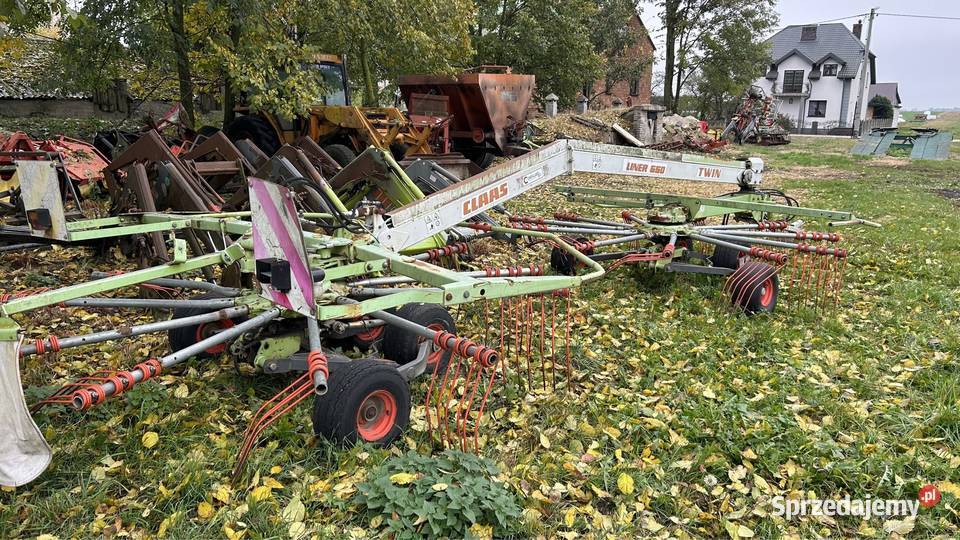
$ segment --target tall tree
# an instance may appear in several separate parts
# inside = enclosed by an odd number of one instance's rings
[[[762,37],[773,23],[770,12],[745,10],[742,16],[723,26],[715,33],[705,37],[701,54],[703,58],[698,74],[690,80],[693,93],[696,97],[700,116],[724,120],[730,115],[744,89],[755,80],[769,62],[769,49]]]
[[[550,93],[558,95],[562,106],[570,106],[584,83],[604,76],[604,62],[591,41],[591,22],[597,14],[597,3],[589,0],[569,0],[561,2],[550,0],[477,0],[478,12],[477,23],[473,30],[473,41],[477,49],[476,64],[510,65],[516,72],[534,74],[537,80],[537,92],[540,97]]]
[[[706,40],[715,35],[722,33],[725,27],[738,24],[742,17],[749,16],[760,24],[751,25],[752,32],[740,36],[739,40],[727,42],[727,46],[738,47],[743,43],[758,43],[763,35],[777,23],[777,17],[774,11],[775,0],[658,0],[665,32],[665,55],[663,95],[665,107],[672,108],[686,85],[706,61],[704,50]]]

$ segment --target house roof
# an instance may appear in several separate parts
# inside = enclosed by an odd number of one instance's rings
[[[766,41],[770,44],[773,63],[779,63],[794,54],[798,54],[812,63],[831,56],[842,65],[837,77],[852,79],[857,75],[865,46],[843,23],[828,23],[817,25],[816,40],[801,41],[802,28],[816,25],[791,25],[779,31]],[[876,56],[871,53],[871,60]]]
[[[12,44],[10,53],[0,61],[0,99],[83,99],[90,96],[82,93],[70,92],[56,86],[56,77],[50,77],[56,68],[55,41],[49,38],[29,34],[17,35],[4,34],[4,29],[0,26],[0,38],[10,39]]]
[[[870,85],[868,95],[868,102],[878,95],[883,96],[890,100],[893,106],[897,107],[901,106],[901,100],[899,94],[897,82],[889,82],[885,83],[876,83]]]

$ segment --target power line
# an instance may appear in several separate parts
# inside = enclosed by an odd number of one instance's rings
[[[845,20],[853,18],[862,17],[869,15],[869,13],[860,13],[862,14],[857,14],[838,18],[811,23],[807,23],[812,25],[815,24],[821,24],[838,21]]]
[[[934,19],[943,20],[960,20],[960,17],[937,16],[931,15],[907,14],[888,13],[884,12],[878,12],[878,16],[908,17],[911,18]]]

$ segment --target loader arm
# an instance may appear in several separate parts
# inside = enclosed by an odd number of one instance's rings
[[[452,185],[427,197],[389,212],[381,224],[374,224],[374,233],[381,245],[395,251],[401,251],[439,232],[449,229],[466,220],[559,177],[579,172],[698,181],[739,185],[744,187],[758,185],[762,181],[763,162],[758,157],[740,161],[723,161],[685,154],[658,151],[573,140],[558,140],[529,153]]]

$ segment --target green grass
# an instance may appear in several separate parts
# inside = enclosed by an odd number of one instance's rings
[[[844,209],[883,224],[882,230],[862,226],[845,231],[852,252],[840,308],[829,315],[785,308],[772,316],[748,318],[731,311],[715,278],[682,275],[650,276],[625,267],[578,292],[575,355],[578,376],[574,392],[512,400],[496,397],[483,454],[497,461],[525,513],[523,529],[528,536],[634,536],[719,537],[742,524],[759,538],[833,536],[887,537],[882,519],[839,518],[836,522],[772,517],[770,499],[775,496],[914,498],[919,487],[929,482],[960,482],[960,233],[960,207],[933,190],[960,190],[960,161],[930,162],[850,157],[851,140],[799,137],[787,147],[734,147],[727,155],[756,154],[764,158],[771,178],[812,206]],[[422,446],[424,435],[414,430],[395,449],[337,448],[311,435],[308,407],[303,407],[270,431],[267,445],[254,452],[244,484],[223,490],[249,413],[284,383],[282,378],[237,375],[229,361],[191,363],[178,374],[162,377],[84,415],[51,409],[38,418],[55,451],[54,464],[36,483],[0,495],[0,537],[112,537],[118,527],[133,536],[153,536],[163,527],[170,538],[223,537],[226,526],[251,538],[287,537],[282,509],[296,496],[306,504],[306,530],[321,537],[378,536],[383,524],[372,525],[353,499],[356,486],[389,455]],[[30,398],[43,394],[36,386],[105,366],[127,366],[165,348],[163,337],[81,350],[27,362],[25,378]],[[28,283],[70,283],[93,266],[112,266],[77,249],[38,255],[4,255],[10,290]],[[921,510],[910,537],[958,536],[957,496],[945,492],[938,507]],[[55,308],[30,336],[79,332],[105,320],[74,321]],[[525,212],[552,213],[559,201],[540,194],[511,203]],[[281,485],[259,502],[250,493],[255,474],[263,486],[267,475]],[[635,492],[624,495],[616,484],[621,472],[634,478]],[[140,441],[146,431],[159,433],[159,444],[147,450]],[[559,497],[545,502],[542,494],[560,485]],[[201,517],[199,504],[211,503],[214,514]],[[187,397],[172,397],[185,384]]]

